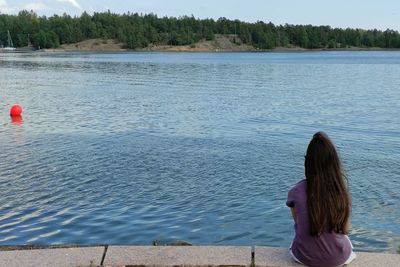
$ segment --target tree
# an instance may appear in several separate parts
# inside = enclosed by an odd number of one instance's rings
[[[164,45],[190,45],[201,40],[213,40],[216,34],[236,34],[233,39],[237,43],[244,43],[262,49],[269,49],[279,46],[287,46],[292,45],[307,48],[329,48],[353,46],[392,48],[400,48],[400,33],[389,29],[383,32],[376,30],[345,29],[333,28],[326,26],[298,25],[276,25],[259,21],[255,23],[249,23],[236,20],[230,20],[223,17],[217,20],[211,19],[196,19],[193,15],[180,17],[158,17],[152,13],[144,15],[130,12],[121,15],[110,12],[95,12],[92,16],[84,11],[81,16],[72,17],[66,14],[60,16],[56,15],[49,17],[39,17],[32,11],[22,10],[16,15],[0,14],[0,44],[7,44],[7,31],[9,31],[16,46],[18,47],[27,45],[30,40],[37,47],[56,47],[62,44],[78,42],[92,38],[115,39],[125,44],[126,47],[134,49],[144,47],[150,43]]]
[[[309,48],[309,40],[306,29],[304,27],[300,27],[298,33],[298,43],[300,47],[305,48]]]

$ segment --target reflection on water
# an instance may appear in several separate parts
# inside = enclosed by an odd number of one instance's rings
[[[23,121],[22,116],[10,116],[11,118],[11,122],[15,125],[22,125]]]
[[[400,107],[400,54],[393,52],[342,52],[335,53],[215,53],[49,54],[43,53],[0,55],[0,147],[0,244],[44,244],[73,243],[150,244],[155,239],[169,240],[182,239],[195,244],[216,244],[289,246],[293,235],[292,219],[285,205],[287,190],[303,176],[303,154],[314,131],[325,130],[337,144],[348,174],[353,201],[353,216],[351,237],[357,250],[393,251],[400,242],[400,179],[400,121],[398,114]],[[25,107],[23,118],[10,118],[6,110],[17,101]]]

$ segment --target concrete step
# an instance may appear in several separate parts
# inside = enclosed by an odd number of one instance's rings
[[[255,246],[255,267],[294,267],[305,266],[295,262],[292,258],[287,248],[279,248],[265,247]],[[352,267],[376,267],[380,266],[389,267],[400,267],[400,254],[373,253],[361,252],[356,252],[357,258],[347,266]]]
[[[53,267],[57,266],[64,267],[88,266],[93,265],[97,266],[100,265],[104,250],[104,246],[99,247],[92,247],[70,248],[48,249],[21,250],[7,251],[0,251],[0,266],[15,267]]]
[[[106,265],[119,266],[127,265],[146,266],[163,266],[167,267],[182,266],[242,266],[246,267],[251,265],[251,247],[241,247],[237,246],[233,247],[225,246],[185,246],[181,247],[165,246],[152,246],[154,247],[138,246],[134,247],[130,246],[112,246],[108,248],[104,264]]]
[[[170,267],[185,266],[220,266],[250,267],[252,264],[252,250],[250,246],[139,246],[108,246],[104,259],[103,266],[135,266],[139,267],[150,266]],[[100,266],[105,250],[105,246],[99,246],[97,247],[65,248],[44,249],[14,250],[0,251],[0,266],[15,267],[25,266],[29,267],[38,266],[48,267],[52,266],[63,267],[73,267],[80,266],[89,267]],[[292,260],[287,248],[279,248],[256,246],[254,250],[254,267],[298,267],[302,265],[296,263]],[[356,252],[357,258],[348,266],[353,267],[373,267],[377,266],[392,267],[400,267],[400,254]]]

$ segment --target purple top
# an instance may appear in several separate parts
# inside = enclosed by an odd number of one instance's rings
[[[314,237],[310,235],[307,201],[307,184],[306,180],[303,180],[298,183],[289,191],[286,205],[289,207],[294,208],[297,214],[297,219],[294,226],[295,230],[295,236],[291,249],[294,256],[304,264],[310,266],[325,266],[327,267],[343,265],[349,257],[353,249],[347,236],[343,234],[339,234],[334,232],[324,232],[318,237]]]

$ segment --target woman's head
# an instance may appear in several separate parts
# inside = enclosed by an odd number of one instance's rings
[[[309,144],[305,158],[305,173],[307,178],[314,179],[335,179],[340,177],[329,177],[325,175],[320,178],[319,174],[326,173],[342,173],[342,171],[339,157],[335,147],[327,135],[323,132],[317,132],[313,137]]]
[[[310,235],[317,236],[326,231],[334,231],[340,233],[348,233],[348,223],[350,215],[350,200],[344,175],[341,164],[340,159],[335,147],[326,134],[322,132],[317,132],[313,137],[309,144],[305,158],[305,172],[307,183],[307,203],[309,212],[310,228]]]

